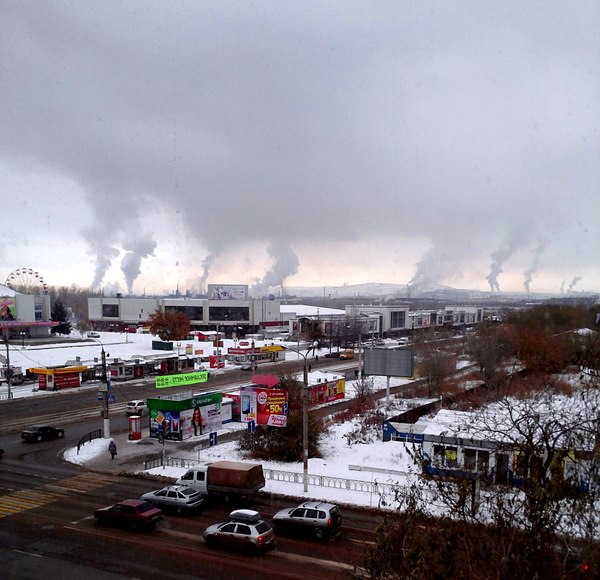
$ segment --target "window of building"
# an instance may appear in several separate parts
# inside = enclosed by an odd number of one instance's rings
[[[198,321],[203,321],[203,306],[188,306],[170,305],[165,307],[165,312],[178,313],[184,314],[189,320]]]
[[[390,323],[392,328],[404,328],[406,325],[406,311],[392,311],[391,316]]]
[[[245,322],[249,321],[249,307],[241,307],[237,306],[233,307],[229,306],[211,306],[209,310],[209,320],[214,322],[221,321],[240,321]]]
[[[102,314],[103,318],[119,318],[119,304],[102,304]]]
[[[489,465],[489,452],[481,449],[465,449],[463,453],[464,457],[464,465],[465,469],[482,473],[487,473]]]
[[[454,468],[458,466],[458,458],[457,447],[452,446],[434,445],[433,450],[435,463],[439,466],[446,467]]]
[[[35,321],[42,321],[43,319],[43,315],[42,304],[35,304],[35,309],[34,313]]]

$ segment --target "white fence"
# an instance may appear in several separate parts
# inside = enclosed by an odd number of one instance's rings
[[[309,486],[314,486],[389,496],[393,494],[398,487],[398,483],[384,482],[349,479],[325,475],[307,474],[308,482]],[[293,484],[304,484],[304,474],[300,472],[285,471],[281,470],[263,468],[263,472],[266,480],[274,481]],[[183,458],[169,457],[164,460],[165,466],[181,468],[189,468],[197,464],[197,460]],[[158,457],[144,462],[144,470],[147,470],[163,466],[163,457]]]

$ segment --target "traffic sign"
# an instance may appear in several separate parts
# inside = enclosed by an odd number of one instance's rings
[[[103,399],[103,392],[99,391],[98,392],[97,397],[99,401],[102,401]]]
[[[212,446],[218,445],[217,444],[217,432],[211,432],[209,435],[209,445]]]
[[[108,402],[111,403],[115,403],[116,400],[115,395],[111,394],[109,395],[108,396]]]
[[[248,433],[254,433],[256,428],[256,424],[254,420],[250,420],[247,425],[248,431]]]

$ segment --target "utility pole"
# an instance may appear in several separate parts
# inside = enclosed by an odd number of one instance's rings
[[[358,346],[358,374],[357,376],[359,383],[362,379],[362,355],[361,338],[361,334],[359,331]]]
[[[105,352],[103,343],[100,340],[91,338],[96,342],[100,342],[102,348],[101,351],[102,375],[101,379],[103,384],[100,389],[103,396],[103,410],[102,408],[103,426],[104,438],[110,438],[109,402],[110,380],[107,370],[107,364],[106,359],[107,355]]]
[[[304,492],[308,492],[308,457],[309,453],[308,446],[308,363],[307,359],[312,349],[313,354],[319,342],[314,341],[310,349],[304,354],[297,350],[289,349],[295,352],[304,359],[303,376],[303,390],[302,397],[303,419],[303,480]]]
[[[103,344],[102,345],[101,355],[102,359],[102,380],[105,387],[103,411],[104,435],[106,439],[110,438],[110,430],[109,407],[109,397],[110,383],[107,372],[106,355]]]
[[[5,376],[7,383],[7,395],[8,399],[12,399],[11,384],[12,374],[12,370],[10,365],[10,361],[9,346],[8,338],[6,335],[5,339],[6,349],[6,367]]]
[[[308,492],[308,378],[307,361],[305,355],[304,359],[303,380],[303,402],[302,400],[303,408],[303,477],[304,493]]]

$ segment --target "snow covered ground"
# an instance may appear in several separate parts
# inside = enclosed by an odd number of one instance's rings
[[[376,489],[381,489],[381,484],[407,484],[407,473],[415,468],[403,443],[378,441],[368,444],[348,445],[344,436],[352,427],[351,422],[331,427],[321,444],[323,458],[310,458],[308,468],[311,483],[308,489],[308,494],[304,494],[302,483],[290,483],[268,479],[265,490],[288,495],[334,501],[343,504],[378,506],[379,499]],[[150,335],[101,332],[99,339],[84,342],[25,347],[11,345],[10,358],[11,364],[24,367],[61,365],[79,356],[82,361],[98,359],[103,344],[108,360],[117,357],[126,360],[137,355],[155,354],[151,347],[152,340],[157,338]],[[198,437],[198,449],[191,451],[176,450],[172,445],[168,455],[203,461],[222,459],[235,460],[244,460],[235,443],[225,443],[209,448],[202,437]],[[75,448],[67,450],[64,458],[74,463],[88,463],[99,455],[106,454],[106,440],[100,439],[88,443],[80,449],[79,454]],[[331,483],[331,478],[368,482],[363,491],[322,486],[315,483]],[[265,471],[274,470],[303,474],[303,463],[261,462]],[[175,478],[182,474],[186,469],[168,467],[151,470],[154,474]],[[40,395],[29,385],[13,386],[13,397]],[[405,400],[392,398],[388,413],[392,416],[407,408]],[[386,377],[373,377],[373,386],[375,390],[386,389]],[[346,397],[354,397],[354,381],[346,381]],[[212,344],[195,341],[194,348],[202,348],[207,352],[212,352]],[[409,379],[391,379],[390,387],[406,383]],[[289,351],[286,358],[297,359],[300,355]],[[186,341],[181,341],[181,353],[185,352]],[[290,343],[290,348],[296,348],[296,343]],[[79,388],[98,388],[94,385]],[[237,426],[230,425],[224,432]],[[225,341],[224,350],[230,345]],[[217,372],[228,372],[226,368]]]

